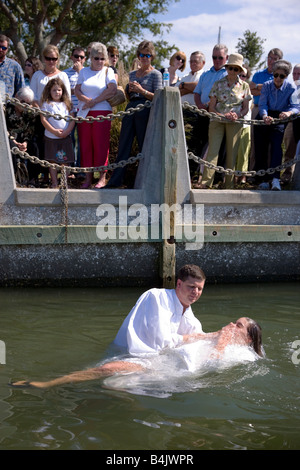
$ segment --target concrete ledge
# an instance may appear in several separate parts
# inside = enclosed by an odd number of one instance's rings
[[[100,204],[106,204],[119,205],[119,196],[127,196],[127,201],[130,205],[134,204],[138,201],[142,203],[144,195],[143,189],[125,189],[121,190],[117,189],[104,189],[98,190],[93,190],[71,189],[68,190],[68,206],[97,206]],[[61,206],[62,203],[60,191],[56,189],[27,189],[19,188],[14,191],[16,205],[37,206]]]
[[[219,205],[242,205],[240,204],[248,205],[255,204],[279,206],[284,205],[290,205],[294,206],[300,204],[300,191],[270,191],[248,190],[202,190],[192,189],[190,197],[191,203]]]

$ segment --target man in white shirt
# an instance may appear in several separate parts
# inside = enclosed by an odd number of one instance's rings
[[[180,344],[197,338],[197,334],[203,334],[201,323],[194,315],[190,306],[199,299],[202,294],[205,282],[205,275],[201,269],[197,266],[191,265],[185,265],[179,271],[177,283],[175,289],[151,289],[145,292],[138,300],[136,304],[124,321],[114,341],[116,345],[126,349],[132,355],[142,354],[143,355],[156,353],[167,347],[173,348]]]
[[[45,388],[68,383],[74,383],[97,379],[120,372],[125,373],[143,370],[143,366],[138,363],[139,358],[159,353],[164,348],[174,348],[178,345],[196,341],[205,336],[215,338],[219,332],[203,334],[201,323],[192,313],[191,305],[199,299],[202,294],[205,282],[205,273],[196,265],[185,265],[179,271],[176,289],[151,289],[145,292],[138,300],[136,304],[124,321],[114,341],[116,345],[125,348],[130,354],[134,356],[133,360],[117,360],[92,368],[76,372],[44,382],[20,381],[10,384],[15,387],[29,387]]]
[[[190,66],[191,70],[190,73],[181,78],[181,80],[175,85],[179,87],[181,98],[182,103],[187,102],[192,105],[195,105],[194,96],[194,90],[202,73],[203,73],[203,68],[205,64],[205,57],[203,53],[199,51],[191,53],[190,60]]]
[[[196,104],[194,98],[194,90],[203,72],[203,68],[205,64],[205,55],[199,51],[191,53],[190,60],[190,66],[191,70],[189,74],[185,75],[176,85],[180,89],[181,101],[182,103],[186,102],[193,106]],[[198,115],[187,109],[183,109],[184,124],[190,126],[191,128],[187,142],[189,151],[192,151],[195,155],[196,153],[198,138]],[[198,164],[191,160],[189,160],[190,173],[192,177],[198,166]]]

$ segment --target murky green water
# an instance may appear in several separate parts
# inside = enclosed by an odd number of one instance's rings
[[[157,384],[158,392],[168,391],[165,397],[161,392],[156,395],[155,384],[145,384],[141,394],[107,388],[102,380],[44,390],[14,389],[7,385],[11,380],[30,379],[44,380],[94,365],[105,357],[107,349],[122,321],[142,291],[135,289],[0,289],[1,323],[0,340],[4,341],[6,349],[6,364],[0,367],[0,449],[74,449],[141,450],[259,449],[298,449],[300,441],[299,410],[300,401],[299,378],[300,365],[292,362],[299,362],[300,356],[292,344],[299,339],[300,315],[300,294],[299,283],[284,284],[220,286],[207,286],[201,299],[192,309],[202,322],[205,331],[215,330],[245,314],[259,321],[263,329],[263,338],[267,359],[216,372],[192,381],[181,380],[164,385],[162,376]]]

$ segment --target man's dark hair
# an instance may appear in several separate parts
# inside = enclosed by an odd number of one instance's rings
[[[188,277],[191,277],[199,280],[204,281],[206,280],[206,276],[201,268],[195,265],[189,264],[182,266],[178,273],[178,278],[182,281],[186,281]]]

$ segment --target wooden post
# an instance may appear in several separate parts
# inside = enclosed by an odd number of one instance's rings
[[[176,242],[175,238],[176,224],[177,181],[178,149],[178,131],[180,120],[181,106],[179,90],[167,86],[163,91],[163,99],[164,103],[163,110],[163,117],[162,121],[163,125],[162,152],[162,161],[161,165],[162,171],[161,202],[167,206],[166,217],[162,214],[162,221],[161,225],[162,235],[166,234],[169,230],[169,238],[163,237],[161,249],[161,275],[164,288],[175,288],[176,260]]]

